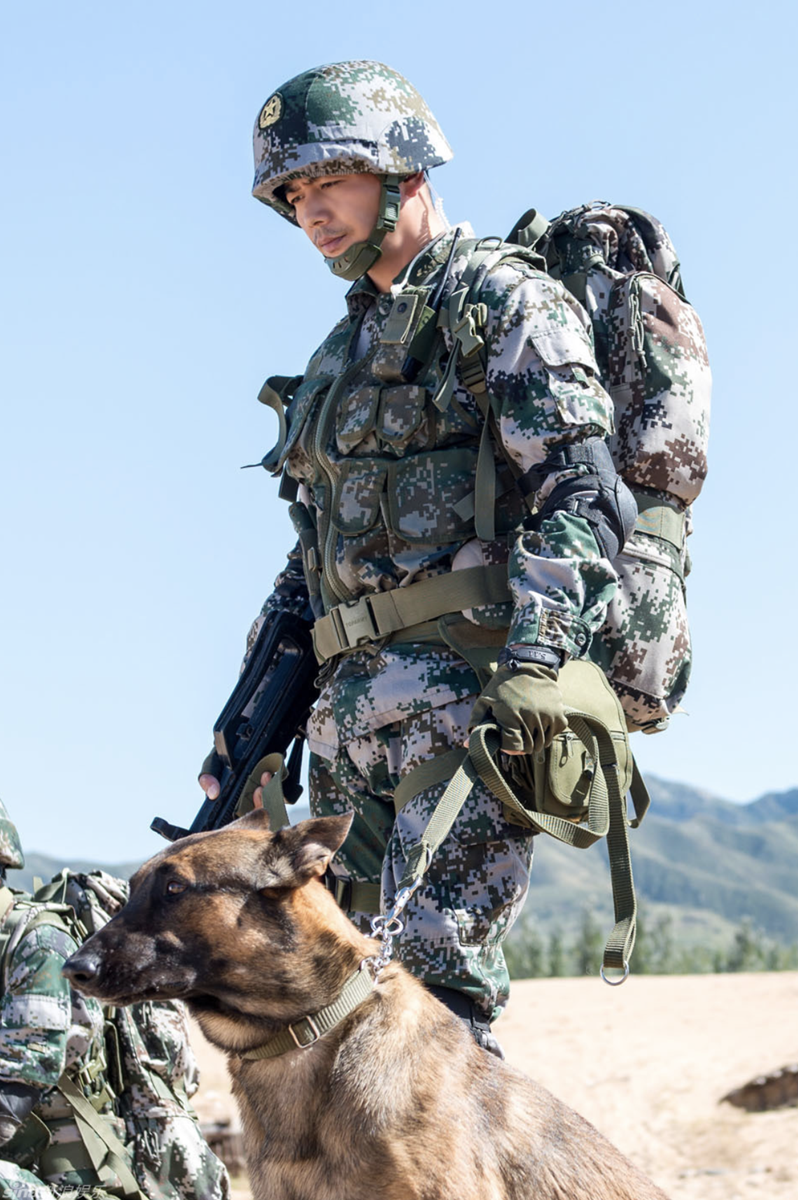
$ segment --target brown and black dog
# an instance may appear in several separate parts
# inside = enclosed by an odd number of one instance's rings
[[[320,818],[272,833],[261,809],[219,831],[189,836],[151,859],[133,876],[129,904],[66,963],[65,974],[78,989],[109,1004],[123,1005],[144,1000],[183,998],[209,1040],[227,1052],[234,1093],[241,1111],[252,1192],[256,1200],[666,1200],[665,1196],[589,1124],[537,1084],[476,1045],[465,1025],[396,962],[386,967],[368,998],[336,1027],[311,1045],[267,1060],[247,1061],[239,1055],[260,1045],[292,1023],[331,1004],[362,960],[376,954],[376,943],[357,932],[319,880],[349,829],[350,817]]]

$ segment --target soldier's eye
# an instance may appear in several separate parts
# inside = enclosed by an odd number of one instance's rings
[[[166,893],[169,895],[178,895],[182,893],[186,890],[188,885],[184,882],[177,880],[170,880],[166,885]]]

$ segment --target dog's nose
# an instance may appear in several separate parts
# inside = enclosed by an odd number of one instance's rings
[[[62,974],[77,987],[90,983],[95,980],[99,973],[101,964],[100,956],[95,952],[88,950],[84,947],[80,949],[67,960],[62,969]]]

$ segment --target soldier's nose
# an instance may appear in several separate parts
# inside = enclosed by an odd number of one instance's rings
[[[67,960],[62,969],[62,974],[77,987],[90,983],[95,980],[99,973],[101,964],[100,956],[95,952],[82,948]]]

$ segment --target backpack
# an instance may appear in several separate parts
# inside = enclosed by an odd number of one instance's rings
[[[580,301],[590,317],[600,378],[614,405],[615,431],[609,443],[616,470],[633,492],[640,511],[635,530],[614,563],[620,583],[601,630],[594,636],[588,657],[603,670],[620,700],[630,731],[655,732],[664,729],[685,693],[690,673],[690,639],[685,600],[685,579],[690,567],[685,542],[691,528],[691,507],[705,481],[711,380],[701,320],[685,298],[677,255],[663,225],[641,210],[598,202],[565,212],[550,223],[532,208],[520,218],[503,246],[494,239],[460,241],[459,253],[467,252],[470,261],[442,316],[458,347],[452,356],[462,383],[474,394],[489,424],[493,420],[486,385],[479,293],[487,272],[504,259],[521,258],[558,279]],[[480,488],[479,467],[475,501],[479,537],[491,537],[491,483]]]
[[[227,1196],[229,1186],[225,1169],[204,1140],[188,1097],[199,1085],[196,1063],[189,1045],[185,1011],[176,1001],[139,1003],[126,1008],[105,1008],[104,1047],[95,1047],[90,1063],[81,1063],[82,1073],[88,1066],[100,1091],[113,1098],[114,1111],[125,1127],[125,1158],[136,1174],[122,1172],[122,1147],[117,1145],[114,1163],[118,1179],[105,1184],[112,1193],[138,1200],[198,1200],[203,1195]],[[24,935],[37,924],[57,924],[79,944],[102,927],[127,900],[127,884],[101,871],[79,874],[64,869],[46,884],[37,886],[33,896],[15,895],[13,908],[0,928],[0,969],[3,979],[14,949]],[[107,1119],[91,1113],[66,1072],[57,1085],[60,1092],[102,1141],[108,1137]]]

